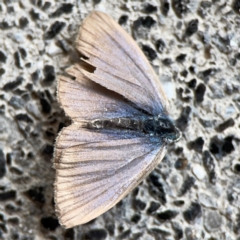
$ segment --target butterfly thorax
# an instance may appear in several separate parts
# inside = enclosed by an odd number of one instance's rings
[[[155,136],[163,139],[169,142],[173,142],[178,141],[181,135],[179,130],[178,130],[170,119],[166,117],[154,116],[145,116],[147,117],[129,118],[123,118],[125,117],[120,118],[102,119],[98,119],[88,122],[87,127],[87,128],[99,130],[102,129],[119,129],[136,131],[141,132],[147,134],[151,136]]]

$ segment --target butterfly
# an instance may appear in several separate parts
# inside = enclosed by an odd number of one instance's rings
[[[78,63],[67,69],[67,76],[60,76],[58,80],[57,93],[58,100],[65,112],[72,120],[72,124],[62,130],[56,140],[54,155],[54,166],[56,170],[56,177],[54,185],[55,191],[55,202],[56,212],[61,224],[67,228],[86,223],[102,214],[114,206],[141,182],[162,160],[170,143],[179,140],[181,133],[170,118],[167,109],[167,100],[157,76],[145,56],[136,43],[111,17],[104,13],[95,10],[84,20],[76,41],[76,48],[83,56]]]

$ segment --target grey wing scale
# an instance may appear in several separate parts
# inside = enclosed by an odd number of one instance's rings
[[[75,71],[73,67],[72,69],[67,70],[70,72],[74,72],[76,79],[75,81],[67,77],[61,76],[58,80],[58,99],[65,111],[68,116],[71,117],[74,122],[79,122],[92,120],[104,117],[108,118],[129,117],[140,116],[142,112],[140,112],[126,103],[122,97],[106,89],[95,83],[90,81],[84,76],[79,72]]]

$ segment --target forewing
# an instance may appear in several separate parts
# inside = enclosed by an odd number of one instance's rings
[[[120,94],[132,102],[136,104],[139,108],[143,109],[153,115],[157,115],[166,110],[166,106],[167,102],[159,80],[145,56],[132,38],[109,16],[101,12],[95,11],[88,16],[81,26],[80,33],[76,42],[78,50],[87,58],[86,62],[95,67],[96,67],[95,72],[90,72],[80,66],[82,65],[76,66],[83,74],[93,81],[111,90]]]
[[[89,121],[94,119],[103,118],[108,118],[129,117],[138,116],[142,114],[132,107],[127,104],[121,96],[89,80],[83,75],[79,72],[73,67],[67,70],[73,75],[76,73],[75,80],[65,76],[60,76],[58,80],[58,99],[67,115],[71,117],[73,121],[78,122],[85,121]]]
[[[61,223],[68,228],[77,225],[85,223],[97,217],[111,208],[125,196],[145,178],[161,160],[165,153],[165,147],[162,143],[151,138],[144,137],[139,133],[133,133],[125,131],[116,131],[112,132],[111,130],[93,131],[81,128],[78,124],[74,124],[69,127],[64,129],[57,141],[56,146],[57,161],[55,163],[56,172],[55,193],[55,200],[57,212]]]

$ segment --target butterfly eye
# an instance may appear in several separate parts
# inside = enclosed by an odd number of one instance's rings
[[[167,129],[171,127],[169,123],[168,122],[164,120],[165,121],[159,121],[158,123],[160,127]]]
[[[166,134],[165,140],[169,143],[171,143],[179,141],[179,139],[180,139],[182,135],[179,129],[175,127],[174,128],[172,132],[173,133]]]

